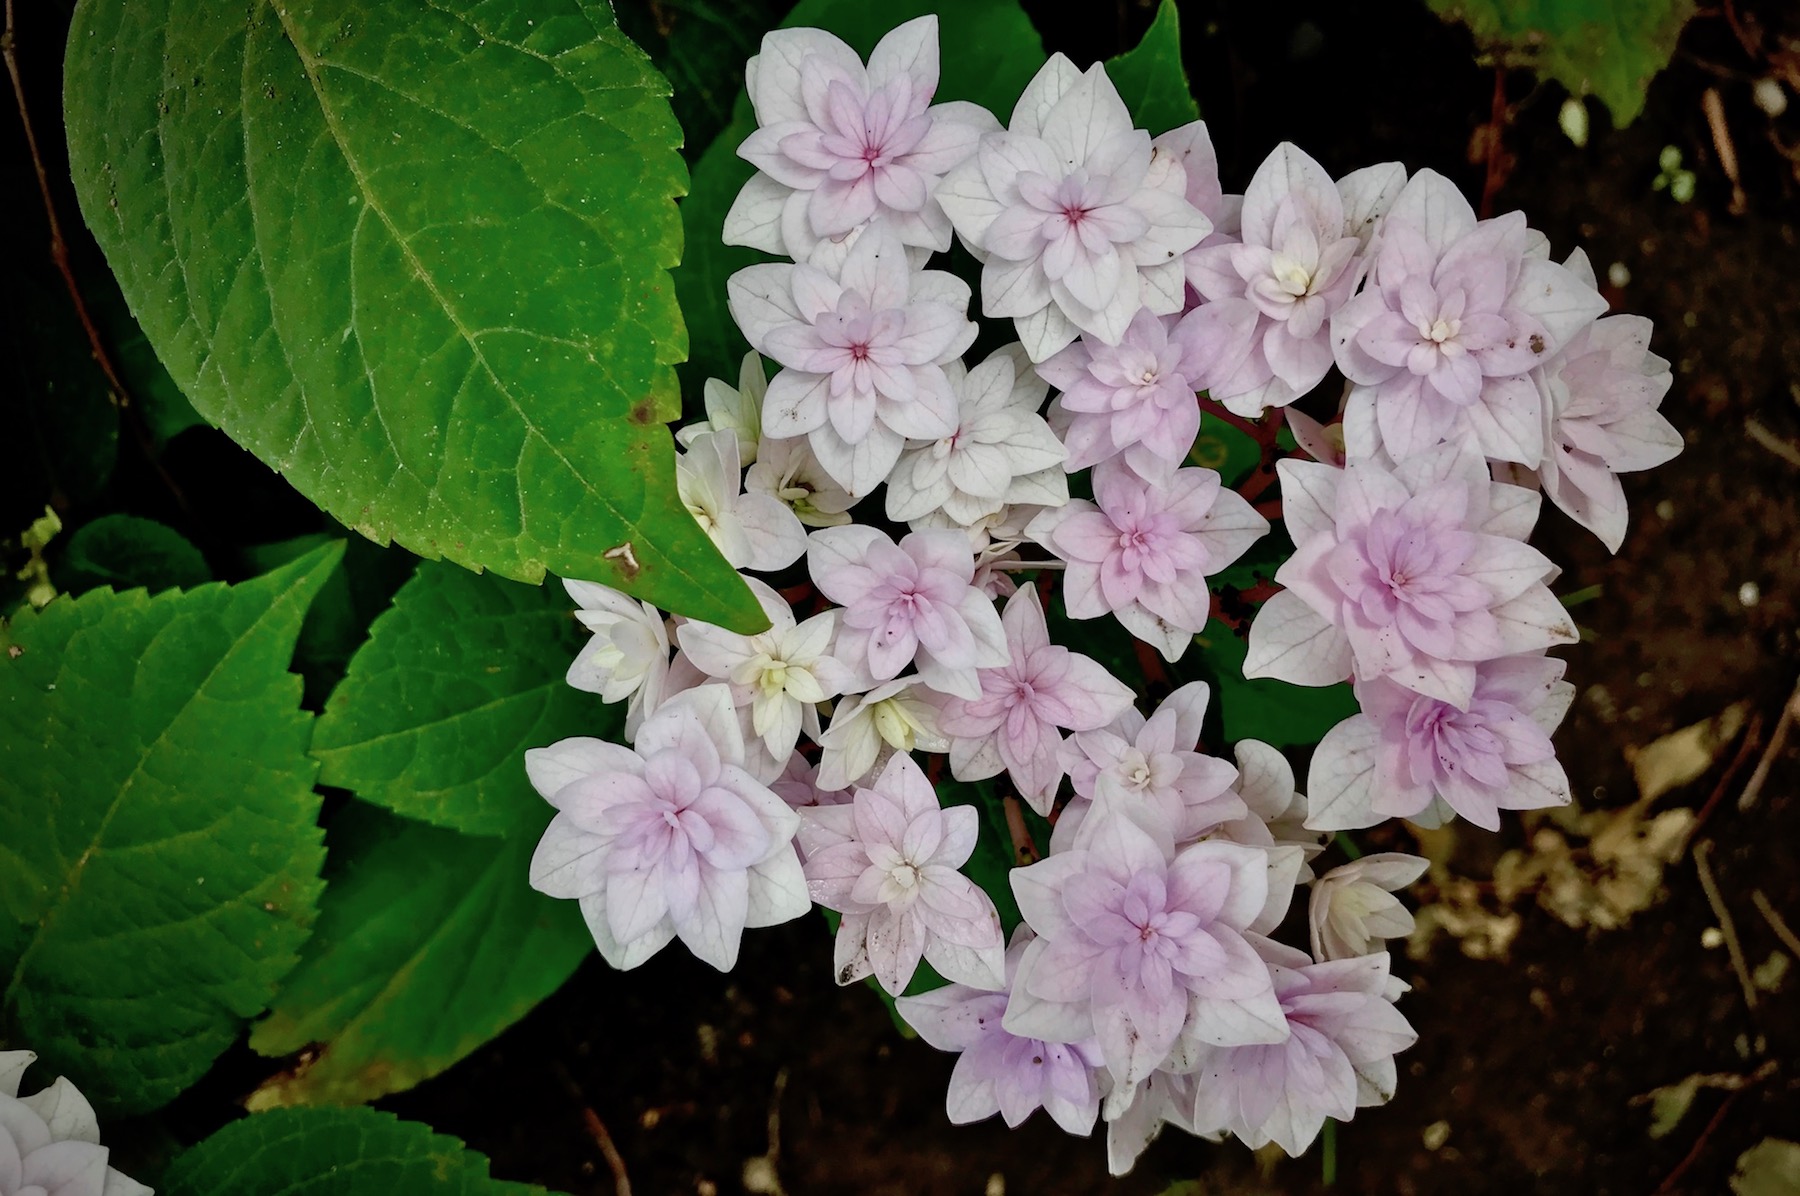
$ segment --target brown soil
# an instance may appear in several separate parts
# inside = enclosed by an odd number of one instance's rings
[[[1670,466],[1630,480],[1635,528],[1618,557],[1551,511],[1539,540],[1567,569],[1559,589],[1603,586],[1603,596],[1577,610],[1590,639],[1566,654],[1582,695],[1558,742],[1582,804],[1600,809],[1636,797],[1625,750],[1748,698],[1768,732],[1800,669],[1800,469],[1746,434],[1752,419],[1788,445],[1800,441],[1800,272],[1794,175],[1769,138],[1796,140],[1794,113],[1775,123],[1749,103],[1751,62],[1717,16],[1699,17],[1635,125],[1613,132],[1596,105],[1590,146],[1576,149],[1555,128],[1562,91],[1514,74],[1505,86],[1517,113],[1503,144],[1516,159],[1496,209],[1524,208],[1561,251],[1583,244],[1602,276],[1622,262],[1631,282],[1608,293],[1616,308],[1650,315],[1677,379],[1664,411],[1686,433],[1688,450]],[[1319,1189],[1318,1151],[1259,1176],[1246,1150],[1165,1136],[1127,1181],[1108,1181],[1100,1142],[1066,1137],[1040,1115],[1021,1128],[949,1126],[941,1106],[951,1059],[899,1035],[869,991],[832,985],[825,927],[811,920],[747,936],[739,970],[725,978],[673,950],[629,975],[595,962],[515,1029],[446,1075],[387,1105],[464,1138],[493,1157],[496,1173],[582,1194],[616,1190],[582,1109],[607,1126],[638,1193],[739,1192],[745,1161],[765,1154],[779,1113],[779,1177],[789,1193],[982,1193],[997,1174],[1011,1193],[1158,1193],[1171,1181],[1203,1178],[1206,1193]],[[1531,908],[1508,962],[1470,960],[1445,940],[1426,961],[1399,963],[1415,990],[1402,1004],[1422,1038],[1403,1058],[1398,1099],[1339,1128],[1337,1190],[1349,1192],[1642,1194],[1657,1191],[1692,1151],[1695,1158],[1670,1191],[1723,1193],[1736,1156],[1768,1134],[1800,1135],[1800,972],[1749,1013],[1724,950],[1703,947],[1702,932],[1717,924],[1688,859],[1668,870],[1665,897],[1620,931],[1580,933]],[[1189,66],[1233,185],[1281,138],[1296,140],[1336,172],[1390,157],[1441,170],[1479,196],[1485,175],[1467,147],[1489,114],[1494,74],[1474,66],[1467,37],[1406,0],[1363,4],[1183,4]],[[1755,889],[1800,925],[1800,766],[1791,740],[1751,811],[1736,809],[1742,772],[1705,825],[1721,889],[1752,967],[1780,945],[1750,900]],[[1673,1132],[1653,1141],[1638,1095],[1696,1072],[1750,1074],[1771,1059],[1776,1072],[1736,1098],[1705,1090]],[[1735,217],[1698,98],[1719,85],[1750,195],[1748,213]],[[1083,62],[1114,48],[1109,6],[1100,40],[1070,12],[1037,12],[1053,43]],[[1659,150],[1672,143],[1699,177],[1698,197],[1683,206],[1651,188]],[[1477,878],[1524,835],[1515,823],[1491,841],[1464,834],[1457,870]],[[1663,803],[1701,805],[1724,764]]]

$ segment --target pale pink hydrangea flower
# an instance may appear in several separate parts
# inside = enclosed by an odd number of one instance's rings
[[[1271,745],[1254,739],[1242,739],[1232,747],[1238,775],[1233,790],[1249,810],[1245,817],[1224,823],[1212,833],[1217,837],[1264,849],[1270,855],[1272,866],[1292,867],[1296,883],[1310,883],[1314,877],[1310,863],[1330,841],[1331,834],[1307,828],[1308,798],[1297,790],[1294,772],[1284,753]]]
[[[1005,632],[991,601],[972,585],[974,565],[965,535],[951,531],[924,531],[907,534],[898,545],[873,527],[826,528],[812,534],[807,560],[813,581],[825,596],[843,608],[836,656],[863,676],[869,685],[895,678],[911,662],[928,685],[942,693],[971,698],[982,694],[977,669],[1003,666],[1008,660]]]
[[[1624,315],[1602,318],[1583,329],[1533,374],[1543,401],[1546,451],[1536,473],[1545,493],[1560,509],[1595,534],[1615,553],[1622,544],[1627,526],[1627,503],[1617,474],[1648,469],[1672,460],[1683,448],[1682,436],[1657,410],[1673,381],[1668,362],[1649,351],[1652,323],[1641,316]],[[1585,256],[1578,250],[1569,258],[1568,267],[1589,286],[1596,280]]]
[[[629,740],[647,713],[662,701],[669,672],[671,647],[665,620],[657,609],[598,583],[565,578],[564,588],[577,605],[576,618],[593,633],[571,664],[565,680],[575,688],[599,694],[605,702],[628,700],[624,732]]]
[[[1112,613],[1136,637],[1156,646],[1169,661],[1178,660],[1210,616],[1210,594],[1204,578],[1225,568],[1268,531],[1269,524],[1236,492],[1223,488],[1216,470],[1193,468],[1177,469],[1166,485],[1152,485],[1117,461],[1106,461],[1093,470],[1094,501],[1077,500],[1039,515],[1027,529],[1032,538],[1067,563],[1064,596],[1069,617],[1082,620]]]
[[[1030,359],[1041,362],[1083,333],[1116,345],[1140,308],[1161,316],[1181,311],[1186,294],[1181,257],[1212,229],[1209,221],[1185,199],[1185,173],[1170,155],[1155,163],[1150,135],[1138,129],[1100,63],[1083,72],[1058,53],[1038,72],[1015,106],[1008,131],[984,135],[976,154],[946,175],[936,194],[963,241],[982,262],[982,311],[990,317],[1012,317]]]
[[[1406,171],[1397,163],[1360,170],[1335,183],[1319,163],[1285,141],[1259,167],[1243,195],[1238,243],[1198,247],[1185,257],[1188,282],[1207,302],[1246,301],[1254,306],[1247,361],[1211,386],[1211,395],[1237,414],[1253,419],[1269,406],[1285,406],[1320,384],[1334,362],[1329,319],[1351,296],[1362,277],[1361,252],[1374,223],[1403,186]]]
[[[109,1166],[110,1150],[101,1144],[98,1119],[90,1103],[68,1079],[59,1076],[53,1083],[29,1096],[18,1095],[23,1074],[38,1057],[30,1050],[0,1051],[0,1192],[13,1196],[152,1196],[152,1190]]]
[[[1355,385],[1347,401],[1345,424],[1351,457],[1367,457],[1380,446],[1396,461],[1426,450],[1441,441],[1473,433],[1486,457],[1537,468],[1545,452],[1542,407],[1538,387],[1528,375],[1607,309],[1596,290],[1565,267],[1547,260],[1520,212],[1479,222],[1467,201],[1445,177],[1424,169],[1407,182],[1381,223],[1367,287],[1333,314],[1330,330],[1338,366]]]
[[[677,936],[699,958],[724,972],[735,965],[743,930],[792,920],[811,908],[792,840],[800,820],[785,802],[744,769],[744,740],[728,687],[710,683],[671,697],[644,720],[633,748],[589,738],[572,738],[526,753],[526,769],[534,786],[558,811],[539,844],[530,867],[531,886],[553,897],[577,899],[601,954],[614,968],[636,968]]]
[[[765,583],[749,577],[745,579],[771,623],[770,629],[747,637],[708,623],[687,620],[678,630],[679,643],[689,659],[707,677],[729,683],[736,707],[750,709],[751,731],[777,769],[792,755],[802,731],[816,740],[820,732],[817,704],[844,692],[856,682],[853,672],[830,655],[837,628],[837,611],[827,610],[798,623],[789,604]]]
[[[1465,710],[1472,697],[1478,663],[1504,656],[1531,653],[1578,639],[1569,615],[1544,584],[1559,572],[1539,551],[1522,542],[1536,517],[1537,495],[1491,480],[1479,451],[1465,442],[1441,445],[1389,469],[1371,460],[1354,460],[1343,470],[1292,459],[1278,463],[1286,521],[1297,551],[1275,574],[1286,590],[1265,603],[1252,625],[1244,668],[1247,677],[1273,677],[1306,686],[1380,677]]]
[[[1556,757],[1551,735],[1572,703],[1575,687],[1562,680],[1566,662],[1539,655],[1524,655],[1477,664],[1472,696],[1465,710],[1377,678],[1357,683],[1357,697],[1363,711],[1328,731],[1315,752],[1308,782],[1311,805],[1307,825],[1324,830],[1357,829],[1394,817],[1418,818],[1440,802],[1478,827],[1498,830],[1500,809],[1541,809],[1573,800],[1568,778]]]
[[[940,696],[929,691],[920,677],[911,675],[878,685],[865,693],[848,695],[836,705],[830,725],[817,740],[822,750],[817,783],[834,791],[854,786],[894,754],[914,751],[948,752],[950,743],[938,728]]]
[[[1205,682],[1191,682],[1170,693],[1147,720],[1135,707],[1127,707],[1113,722],[1098,730],[1076,732],[1065,742],[1061,756],[1079,800],[1056,822],[1058,840],[1078,805],[1095,804],[1080,820],[1105,812],[1115,812],[1165,828],[1176,844],[1191,841],[1220,825],[1249,815],[1245,801],[1232,789],[1239,771],[1227,762],[1197,750],[1210,691]],[[1076,833],[1068,845],[1081,846],[1081,836]]]
[[[1254,1149],[1274,1141],[1291,1157],[1304,1153],[1328,1117],[1347,1122],[1358,1108],[1385,1103],[1396,1087],[1394,1055],[1412,1045],[1418,1036],[1389,999],[1389,959],[1385,953],[1315,964],[1303,953],[1266,940],[1262,943],[1282,1017],[1291,1032],[1271,1044],[1202,1047],[1196,1059],[1194,1130],[1200,1134],[1230,1132]]]
[[[1309,902],[1309,928],[1313,957],[1320,961],[1368,956],[1380,949],[1381,940],[1408,937],[1415,929],[1414,917],[1393,894],[1413,884],[1430,866],[1426,859],[1402,853],[1380,853],[1363,856],[1326,873],[1313,884]]]
[[[806,548],[806,532],[790,508],[766,494],[743,492],[736,434],[728,429],[693,437],[687,451],[676,458],[678,496],[732,567],[767,572],[782,569],[796,561]]]
[[[1096,819],[1086,846],[1062,852],[1009,874],[1024,919],[1039,937],[1026,949],[1003,1024],[1014,1035],[1069,1042],[1096,1038],[1115,1086],[1128,1089],[1164,1065],[1185,1035],[1198,1041],[1235,1044],[1281,1041],[1287,1034],[1266,966],[1249,939],[1272,930],[1291,901],[1292,878],[1271,871],[1266,852],[1214,839],[1175,850],[1167,836],[1154,834],[1127,817],[1104,815]]]
[[[931,441],[911,442],[887,480],[887,517],[899,521],[921,520],[940,510],[954,525],[967,526],[994,515],[1010,504],[1061,505],[1068,497],[1063,445],[1039,412],[1049,389],[1015,344],[996,351],[974,369],[965,371],[957,362],[944,366],[958,397],[959,422],[950,435]]]
[[[736,435],[741,465],[749,468],[757,462],[761,435],[761,406],[768,382],[762,359],[755,351],[747,352],[741,362],[738,386],[734,388],[720,379],[707,378],[703,387],[703,400],[708,419],[680,427],[674,434],[678,443],[686,449],[703,435],[718,431],[731,431]]]
[[[1201,423],[1197,392],[1234,373],[1250,348],[1259,313],[1249,302],[1239,299],[1206,304],[1180,317],[1159,317],[1144,309],[1136,315],[1116,347],[1082,337],[1040,365],[1038,373],[1062,391],[1053,408],[1054,426],[1060,426],[1069,451],[1064,467],[1070,474],[1118,456],[1141,478],[1164,484],[1188,457]]]
[[[943,368],[972,343],[977,329],[966,315],[970,294],[966,283],[943,271],[912,271],[895,230],[884,219],[857,233],[839,263],[820,253],[812,263],[753,265],[735,273],[727,282],[730,311],[751,345],[786,367],[770,381],[763,405],[763,434],[769,437],[806,437],[821,466],[854,498],[863,497],[890,474],[908,438],[932,440],[954,434],[958,424],[957,397]]]
[[[947,697],[942,704],[938,727],[949,738],[952,775],[963,781],[986,779],[1005,770],[1025,800],[1040,815],[1048,816],[1062,775],[1060,730],[1092,731],[1114,720],[1131,706],[1135,693],[1092,659],[1051,642],[1036,589],[1026,585],[1008,599],[1002,617],[1010,660],[1001,666],[979,670],[979,698]]]
[[[960,1054],[949,1083],[945,1106],[952,1124],[969,1124],[1000,1113],[1008,1127],[1016,1127],[1041,1106],[1066,1133],[1084,1136],[1092,1131],[1099,1111],[1100,1093],[1096,1070],[1102,1061],[1096,1044],[1089,1042],[1065,1044],[1018,1037],[1004,1030],[1002,1022],[1009,995],[953,984],[916,996],[896,999],[898,1014],[934,1048]],[[1006,953],[1007,980],[1010,985],[1031,934],[1021,925]]]
[[[838,239],[879,216],[892,224],[905,245],[928,251],[950,248],[951,224],[932,195],[942,175],[972,154],[982,134],[999,129],[994,116],[976,104],[960,101],[931,105],[939,80],[938,21],[933,14],[904,23],[887,34],[871,53],[866,68],[853,49],[828,32],[807,28],[776,30],[764,36],[760,53],[746,63],[746,85],[759,125],[736,152],[759,169],[735,200],[724,222],[723,240],[799,260],[807,259],[821,239]]]
[[[848,512],[857,502],[824,469],[812,452],[807,438],[781,438],[767,437],[760,440],[758,461],[746,471],[744,487],[747,493],[765,494],[785,504],[806,527],[844,526],[852,521]]]
[[[839,985],[873,974],[886,991],[897,996],[903,991],[922,957],[946,978],[983,990],[1005,988],[1005,949],[999,917],[992,900],[974,882],[956,870],[973,854],[979,831],[979,813],[973,806],[940,807],[932,785],[909,755],[894,755],[870,788],[857,788],[850,804],[801,810],[800,840],[806,854],[805,875],[814,901],[843,915],[836,939],[835,972]]]
[[[1129,1173],[1140,1155],[1167,1125],[1193,1134],[1194,1076],[1159,1069],[1139,1084],[1127,1089],[1115,1088],[1106,1108],[1108,1165],[1110,1174],[1120,1178]]]

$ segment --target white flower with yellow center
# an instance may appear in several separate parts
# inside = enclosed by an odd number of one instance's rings
[[[746,637],[710,624],[689,621],[681,625],[677,634],[684,653],[703,674],[729,683],[736,707],[749,709],[751,730],[775,762],[785,762],[793,753],[802,729],[816,739],[820,733],[816,704],[837,695],[853,680],[851,671],[829,654],[837,626],[837,611],[827,611],[797,624],[790,606],[771,588],[755,578],[745,579],[771,621],[769,630]]]
[[[691,446],[697,438],[709,432],[733,431],[737,438],[741,464],[748,468],[758,460],[763,400],[767,387],[767,378],[762,358],[753,350],[746,354],[741,364],[738,386],[734,388],[722,380],[709,378],[704,383],[703,396],[707,419],[678,429],[674,435],[683,448]]]
[[[850,696],[838,705],[829,727],[817,740],[823,749],[818,772],[818,785],[826,790],[846,789],[866,776],[896,752],[946,752],[950,743],[938,728],[939,708],[918,676],[909,676],[889,681],[861,695]]]

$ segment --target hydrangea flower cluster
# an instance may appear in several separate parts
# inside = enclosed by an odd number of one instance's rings
[[[109,1150],[100,1144],[99,1122],[91,1105],[75,1086],[62,1076],[30,1096],[19,1096],[23,1074],[38,1057],[29,1050],[0,1051],[0,1193],[22,1196],[53,1194],[60,1196],[153,1196],[152,1189],[131,1179],[109,1165]]]
[[[729,308],[752,348],[735,385],[706,383],[706,420],[678,430],[683,501],[749,583],[771,626],[752,636],[664,614],[597,584],[566,582],[592,637],[568,680],[626,706],[625,745],[575,738],[528,754],[530,779],[556,811],[531,867],[536,888],[579,901],[602,955],[634,968],[675,938],[721,970],[734,965],[744,930],[834,910],[838,982],[874,978],[929,1043],[959,1054],[946,1105],[952,1119],[1019,1122],[1040,1107],[1071,1134],[1105,1125],[1110,1163],[1121,1174],[1163,1125],[1301,1152],[1324,1125],[1393,1095],[1396,1055],[1413,1041],[1384,942],[1412,930],[1397,894],[1426,864],[1394,852],[1315,872],[1329,833],[1397,818],[1498,827],[1500,814],[1570,799],[1550,738],[1573,692],[1547,650],[1576,640],[1548,558],[1527,544],[1544,494],[1616,549],[1626,520],[1617,474],[1667,460],[1681,440],[1655,410],[1671,379],[1640,319],[1608,316],[1580,253],[1559,265],[1519,214],[1482,221],[1442,176],[1386,163],[1336,178],[1292,144],[1277,147],[1238,197],[1225,195],[1203,123],[1152,136],[1136,127],[1105,71],[1051,58],[1005,123],[967,103],[939,103],[935,18],[896,28],[865,61],[827,32],[771,32],[748,70],[758,128],[738,150],[757,170],[725,221],[725,239],[783,257],[730,278]],[[1309,686],[1352,683],[1361,712],[1323,736],[1302,796],[1281,751],[1246,738],[1224,759],[1207,742],[1208,684],[1169,674],[1220,611],[1210,590],[1269,533],[1278,517],[1295,547],[1264,554],[1279,587],[1249,623],[1245,674]],[[1204,421],[1254,436],[1264,460],[1237,491],[1191,456]],[[981,265],[979,291],[929,262],[954,236]],[[967,363],[978,316],[1011,323],[1014,342]],[[1305,947],[1276,940],[1300,888],[1310,888]],[[1305,454],[1282,454],[1275,431],[1285,418]]]

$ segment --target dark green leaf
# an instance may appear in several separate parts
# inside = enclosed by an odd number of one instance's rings
[[[679,412],[675,371],[687,343],[667,271],[680,255],[680,221],[672,202],[685,185],[667,86],[595,0],[344,0],[228,5],[199,0],[83,0],[70,33],[65,92],[72,174],[87,218],[150,342],[196,408],[329,512],[371,538],[535,583],[547,570],[609,582],[669,608],[749,632],[767,620],[676,496],[668,420]]]
[[[969,100],[991,109],[1004,123],[1026,84],[1045,60],[1039,37],[1016,0],[963,0],[951,5],[915,0],[870,4],[862,0],[801,0],[783,23],[784,27],[818,27],[835,33],[865,57],[885,33],[908,20],[935,11],[939,14],[943,69],[936,101]],[[736,270],[769,258],[753,250],[721,243],[724,216],[754,169],[736,155],[736,148],[756,126],[748,98],[739,88],[732,122],[719,134],[695,167],[691,192],[681,206],[687,251],[675,275],[676,288],[693,342],[685,375],[688,389],[697,394],[705,378],[734,379],[747,346],[727,310],[726,281]]]
[[[329,1109],[276,1109],[229,1124],[178,1158],[158,1187],[159,1196],[485,1196],[526,1196],[546,1189],[491,1179],[488,1160],[451,1137],[433,1133],[427,1125],[401,1120],[388,1113],[365,1108]]]
[[[1106,71],[1130,111],[1136,126],[1157,135],[1200,118],[1182,63],[1179,16],[1175,0],[1162,0],[1157,15],[1137,47],[1106,62]]]
[[[1642,111],[1649,82],[1672,58],[1681,29],[1695,12],[1694,0],[1427,0],[1433,10],[1445,19],[1469,26],[1479,45],[1507,67],[1527,68],[1555,80],[1577,95],[1595,95],[1609,108],[1616,126],[1628,125]]]
[[[342,538],[346,547],[343,559],[324,584],[309,609],[295,650],[294,667],[305,679],[304,701],[308,708],[318,711],[343,677],[355,652],[361,647],[375,618],[384,610],[418,564],[417,558],[397,546],[380,546],[345,529],[336,537],[322,532],[244,548],[241,556],[254,574],[270,571],[333,539]]]
[[[531,854],[552,810],[540,801],[538,810],[500,843],[414,822],[357,802],[335,815],[328,832],[327,885],[315,931],[264,1020],[252,1032],[250,1045],[266,1056],[312,1049],[295,1070],[270,1079],[248,1101],[253,1110],[291,1104],[358,1103],[403,1090],[444,1070],[505,1029],[558,987],[594,949],[588,931],[574,906],[542,896],[525,883]]]
[[[319,721],[312,751],[322,763],[321,780],[404,815],[474,834],[505,834],[544,807],[524,775],[523,751],[573,734],[617,735],[619,711],[566,684],[563,677],[585,638],[562,586],[528,587],[429,562],[395,595],[394,605],[377,620]]]
[[[1232,743],[1251,737],[1278,747],[1315,744],[1336,724],[1357,713],[1358,706],[1348,683],[1325,687],[1303,687],[1271,679],[1245,680],[1242,669],[1248,643],[1225,625],[1214,619],[1196,641],[1202,649],[1201,662],[1214,689],[1210,705],[1221,717],[1225,742]]]
[[[212,581],[212,572],[201,552],[175,530],[152,520],[124,514],[105,515],[78,529],[70,539],[53,574],[60,588],[77,594],[104,585],[120,591],[144,586],[153,592],[170,588],[188,589]]]
[[[684,152],[692,162],[732,118],[734,102],[743,85],[745,61],[757,52],[763,33],[774,26],[791,6],[790,0],[637,0],[616,6],[621,28],[639,44],[674,88],[670,101],[684,134]]]
[[[215,584],[184,592],[101,591],[55,601],[0,628],[0,632],[0,911],[27,929],[0,958],[7,1036],[32,1045],[97,1103],[119,1113],[161,1106],[198,1078],[267,1001],[295,960],[313,919],[323,852],[308,744],[312,718],[299,708],[300,680],[286,670],[307,605],[338,560],[335,545],[239,586]]]

